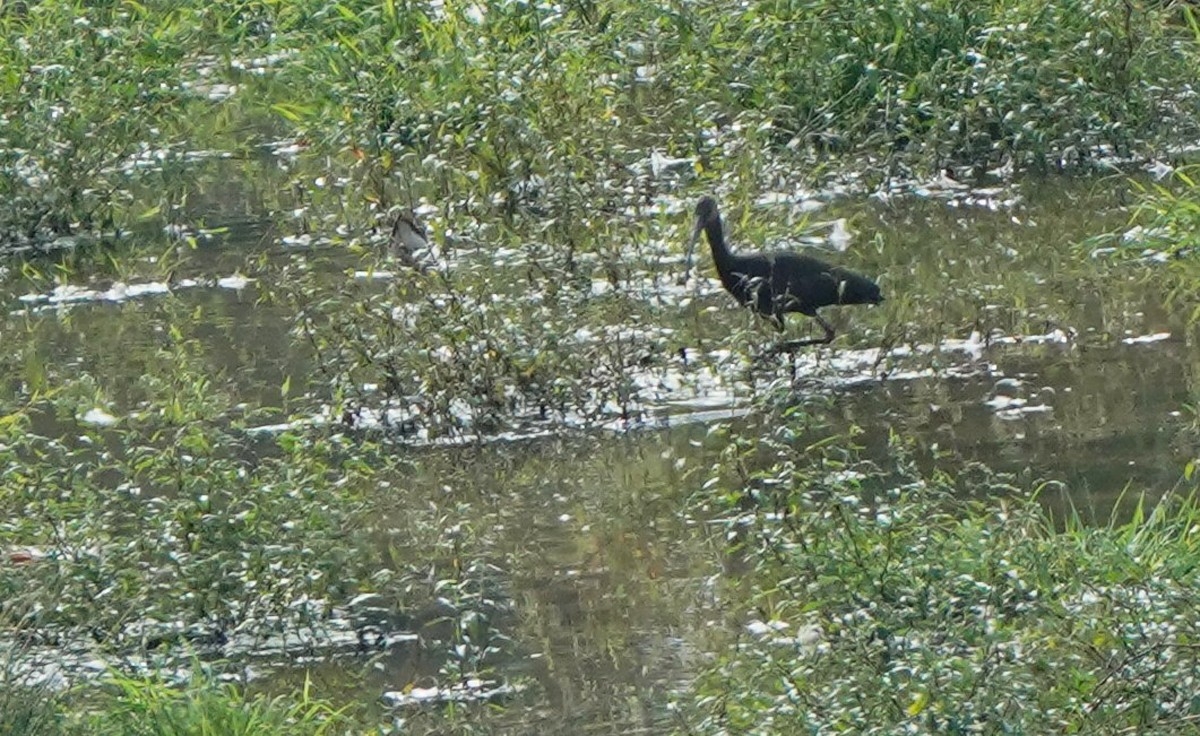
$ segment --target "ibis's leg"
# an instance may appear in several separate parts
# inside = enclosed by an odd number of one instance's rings
[[[831,343],[835,336],[835,330],[831,325],[818,314],[814,312],[813,316],[825,331],[825,336],[820,342],[826,344]]]
[[[782,342],[776,345],[773,351],[777,353],[779,352],[792,351],[799,348],[814,345],[831,343],[835,336],[835,331],[831,325],[818,314],[815,313],[811,315],[821,326],[825,332],[824,337],[789,341]]]
[[[771,358],[787,350],[786,346],[790,344],[785,341],[771,346],[755,356],[754,361],[757,362]],[[774,311],[766,314],[766,317],[777,330],[782,333],[785,329],[784,314],[778,311]]]

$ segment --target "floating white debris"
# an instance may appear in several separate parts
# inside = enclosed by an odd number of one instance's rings
[[[822,628],[818,625],[813,625],[801,626],[797,631],[794,641],[799,645],[806,647],[814,647],[820,643],[824,636]]]
[[[299,418],[286,422],[268,425],[259,425],[245,428],[246,434],[274,434],[312,426],[321,426],[329,423],[329,419],[325,416],[320,414],[314,414],[307,417]]]
[[[984,405],[998,411],[1019,408],[1025,406],[1026,400],[1022,398],[1003,395],[997,395],[985,401]]]
[[[1151,174],[1156,181],[1160,181],[1175,172],[1175,168],[1160,160],[1154,160],[1143,166],[1143,169]]]
[[[1167,238],[1168,234],[1165,228],[1157,227],[1147,228],[1140,225],[1135,225],[1124,232],[1121,236],[1122,240],[1126,242],[1134,242]]]
[[[809,653],[813,652],[821,643],[824,637],[821,627],[816,625],[802,625],[797,628],[795,636],[779,635],[790,627],[788,623],[776,620],[765,622],[754,620],[747,624],[746,628],[751,635],[764,640],[771,645],[782,647],[794,647]]]
[[[606,280],[600,280],[596,279],[591,282],[590,289],[591,296],[597,297],[614,291],[615,290],[611,282]]]
[[[866,475],[858,471],[850,469],[838,471],[830,473],[825,477],[827,481],[834,484],[845,483],[866,479]]]
[[[107,289],[102,291],[71,284],[60,284],[49,294],[26,294],[19,297],[20,302],[37,303],[62,304],[95,301],[118,302],[149,295],[164,294],[170,292],[170,286],[162,282],[153,282],[134,284],[127,284],[123,282],[116,282]]]
[[[977,331],[973,331],[964,339],[946,339],[942,341],[938,347],[944,351],[962,352],[974,359],[981,358],[986,345],[982,335]]]
[[[217,285],[222,288],[234,290],[242,290],[254,280],[239,274],[234,275],[218,279]]]
[[[788,628],[788,624],[782,621],[776,620],[765,622],[756,619],[749,622],[746,626],[747,631],[751,634],[759,637],[768,635],[772,633],[782,631]]]
[[[460,702],[483,701],[511,696],[517,692],[517,688],[509,685],[489,683],[477,678],[471,678],[462,684],[444,688],[434,687],[424,688],[414,687],[406,691],[391,691],[383,693],[382,698],[391,707],[401,707],[441,702]]]
[[[411,703],[418,703],[437,700],[443,691],[436,687],[426,688],[414,687],[407,693],[402,696],[404,701]],[[387,693],[385,697],[392,695],[392,699],[395,704],[400,704],[401,698],[395,697],[395,693]]]
[[[277,141],[266,144],[266,147],[277,156],[284,158],[295,158],[307,148],[307,145],[298,141]]]
[[[223,101],[233,96],[238,91],[238,86],[229,84],[217,83],[208,88],[206,92],[207,98],[211,101]],[[203,91],[198,86],[197,91]]]
[[[98,426],[110,426],[118,423],[118,418],[109,413],[104,409],[96,407],[89,410],[79,419],[82,423]]]
[[[651,152],[649,159],[649,165],[651,173],[656,178],[660,178],[664,173],[679,171],[690,171],[694,165],[695,159],[691,158],[671,158],[656,150]]]
[[[1167,332],[1145,335],[1125,338],[1121,340],[1125,344],[1141,344],[1157,342],[1167,340],[1171,338],[1171,333]]]
[[[1006,180],[1011,177],[1014,171],[1014,166],[1013,159],[1010,159],[1000,166],[987,171],[987,175]]]
[[[1053,411],[1052,407],[1046,404],[1030,404],[1026,399],[999,395],[984,402],[984,404],[995,411],[998,419],[1010,421],[1015,420],[1027,414],[1049,413]]]
[[[1053,409],[1050,405],[1044,404],[1037,404],[1035,405],[1029,405],[1022,407],[1021,412],[1026,414],[1033,413],[1048,413],[1053,411]]]
[[[160,282],[152,282],[136,284],[128,284],[117,282],[101,297],[109,301],[118,301],[150,295],[158,295],[167,293],[171,290],[168,284]]]
[[[311,246],[315,239],[313,234],[305,234],[290,236],[283,236],[280,240],[281,244],[291,247],[306,247]]]
[[[760,206],[765,206],[786,204],[790,204],[792,200],[792,196],[783,192],[772,191],[763,193],[755,200],[754,204]]]
[[[655,65],[640,65],[635,68],[635,79],[640,82],[647,83],[655,81],[658,71],[658,67]]]
[[[848,226],[846,218],[839,218],[831,223],[830,231],[826,239],[831,248],[839,252],[843,252],[847,250],[853,238]]]
[[[1069,344],[1074,334],[1073,330],[1069,333],[1057,328],[1047,333],[1038,335],[1001,336],[992,339],[992,343],[997,344]]]

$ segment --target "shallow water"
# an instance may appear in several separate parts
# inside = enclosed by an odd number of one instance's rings
[[[665,722],[664,700],[698,667],[697,639],[741,624],[725,620],[712,589],[723,544],[721,527],[679,516],[684,497],[696,492],[722,448],[721,422],[752,433],[764,418],[753,409],[753,397],[797,374],[790,393],[827,433],[861,428],[865,459],[884,456],[890,431],[914,439],[922,463],[953,469],[973,460],[1036,482],[1053,481],[1046,503],[1102,523],[1110,517],[1126,489],[1155,496],[1175,487],[1196,451],[1187,408],[1194,393],[1193,331],[1137,265],[1089,277],[1071,243],[1124,225],[1124,183],[1056,180],[993,189],[921,188],[914,194],[782,207],[770,196],[759,200],[763,220],[814,217],[831,253],[845,246],[862,270],[877,274],[890,301],[881,309],[829,310],[841,334],[835,344],[752,370],[746,355],[731,354],[718,340],[738,329],[766,345],[774,336],[732,305],[701,260],[701,276],[677,286],[678,252],[647,246],[620,279],[593,278],[582,288],[598,301],[617,290],[653,305],[653,310],[575,333],[577,344],[649,335],[683,353],[657,356],[630,372],[635,415],[530,420],[491,435],[483,428],[449,438],[413,433],[397,439],[397,452],[411,453],[415,475],[397,479],[395,509],[378,522],[380,544],[405,549],[405,519],[419,498],[449,524],[464,523],[486,536],[487,567],[479,573],[503,603],[496,625],[514,642],[507,659],[493,664],[502,682],[466,687],[439,674],[446,661],[397,628],[390,644],[364,652],[352,630],[322,640],[302,660],[282,641],[276,651],[241,652],[267,687],[299,682],[308,669],[321,689],[356,693],[417,730],[439,731],[438,702],[488,692],[513,706],[497,723],[512,732],[620,733]],[[7,275],[3,334],[23,336],[5,397],[32,393],[84,373],[96,379],[95,413],[69,417],[39,414],[34,430],[69,437],[79,423],[137,413],[148,391],[138,379],[165,364],[161,348],[173,327],[200,346],[193,358],[236,415],[276,407],[245,423],[268,429],[322,420],[286,416],[279,391],[286,378],[314,372],[313,357],[292,335],[288,308],[259,300],[274,264],[302,264],[335,288],[386,290],[395,279],[384,260],[244,221],[200,244],[168,275],[148,254],[162,252],[161,239],[149,233],[126,247],[127,271],[117,275],[82,257],[58,284]],[[448,271],[486,268],[494,293],[513,300],[541,300],[525,286],[527,255],[465,246],[439,255]],[[780,228],[755,235],[782,247],[795,242]],[[791,334],[812,329],[797,316]]]

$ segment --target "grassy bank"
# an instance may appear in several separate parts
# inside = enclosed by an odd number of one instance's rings
[[[698,503],[711,511],[714,492],[721,499],[735,545],[729,552],[745,570],[722,585],[741,635],[713,649],[709,672],[679,700],[679,733],[1023,733],[1188,733],[1200,717],[1194,695],[1200,664],[1196,649],[1199,511],[1190,484],[1152,507],[1138,505],[1132,519],[1088,527],[1072,516],[1052,518],[1045,503],[1063,490],[1055,484],[1024,488],[979,466],[953,477],[915,472],[898,440],[895,468],[870,468],[816,447],[791,446],[782,431],[772,449],[778,461],[766,471],[737,481],[735,460]]]

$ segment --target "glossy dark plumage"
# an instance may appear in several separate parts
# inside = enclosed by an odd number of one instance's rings
[[[834,329],[816,312],[821,307],[843,304],[877,304],[883,301],[878,285],[869,278],[809,256],[787,251],[764,253],[738,254],[731,252],[725,240],[722,223],[716,201],[706,196],[700,200],[695,211],[695,224],[688,247],[687,268],[690,273],[695,247],[701,232],[705,232],[723,286],[742,304],[773,321],[778,329],[783,330],[785,314],[793,311],[815,318],[825,331],[825,337],[789,342],[780,347],[785,349],[831,342],[835,335]]]

